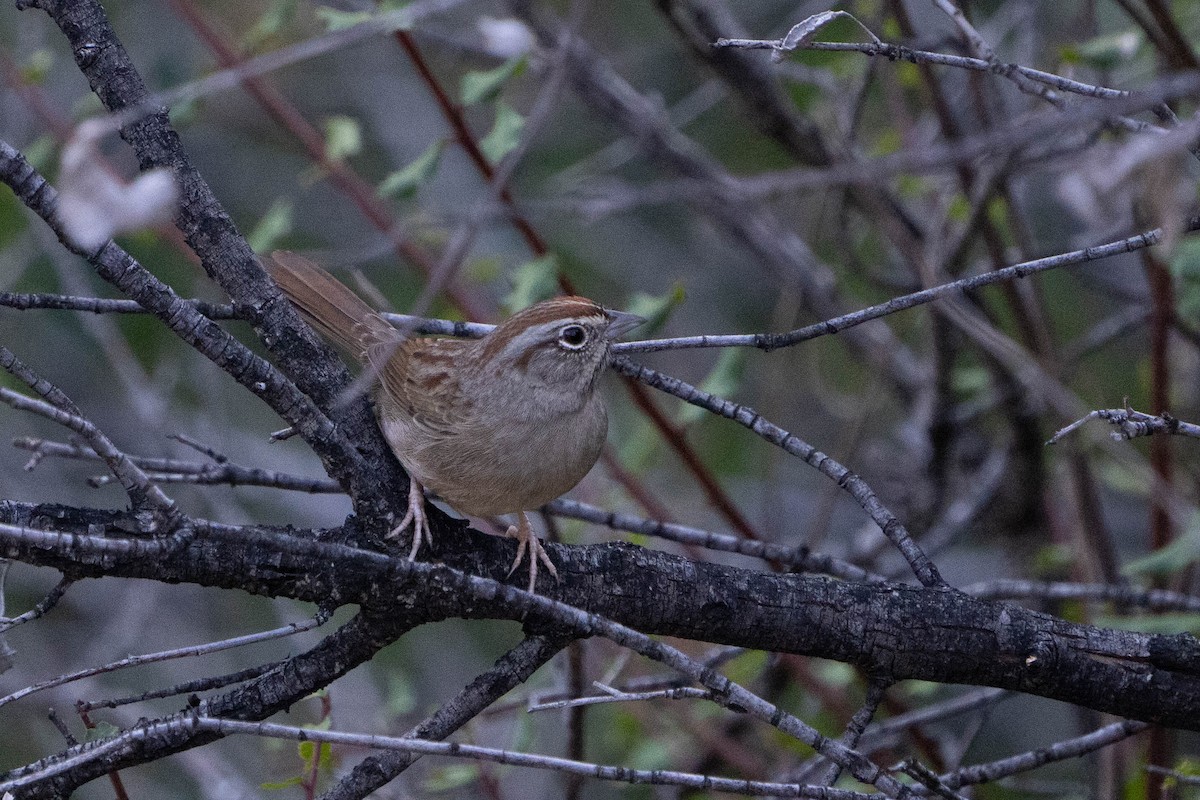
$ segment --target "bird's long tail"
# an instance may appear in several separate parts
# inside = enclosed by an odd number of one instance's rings
[[[402,335],[358,296],[340,281],[308,259],[289,251],[276,251],[263,261],[272,278],[318,331],[351,354],[361,363],[368,363],[371,350],[384,343],[397,341]]]

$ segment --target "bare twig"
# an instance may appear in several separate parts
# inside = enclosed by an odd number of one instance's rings
[[[135,508],[146,508],[162,516],[161,522],[153,527],[160,533],[172,534],[186,520],[173,501],[154,484],[145,473],[128,459],[95,424],[86,419],[76,404],[56,386],[42,378],[6,348],[0,345],[0,366],[44,398],[45,402],[22,396],[8,389],[0,388],[0,400],[17,409],[33,412],[68,428],[81,435],[101,458],[126,492]]]
[[[912,538],[898,518],[885,507],[867,483],[835,460],[789,432],[765,419],[754,409],[713,395],[681,381],[618,356],[613,360],[613,368],[620,373],[633,377],[651,386],[718,415],[732,420],[813,467],[847,491],[879,526],[882,533],[897,547],[918,579],[924,586],[945,586],[944,581],[935,566]]]
[[[1123,409],[1101,409],[1095,410],[1058,431],[1046,444],[1051,445],[1056,444],[1091,420],[1096,419],[1104,420],[1116,428],[1111,434],[1112,438],[1119,441],[1158,434],[1180,435],[1200,439],[1200,425],[1181,421],[1166,412],[1156,415],[1145,414],[1127,407]]]
[[[622,702],[642,702],[663,699],[669,700],[692,699],[713,700],[711,691],[687,687],[675,687],[663,689],[634,692],[628,692],[614,688],[598,681],[593,681],[593,686],[604,694],[568,699],[531,703],[526,710],[531,713]]]
[[[1164,589],[1145,589],[1125,584],[1091,584],[1013,579],[1001,579],[979,582],[962,587],[963,592],[982,599],[1022,599],[1027,598],[1051,600],[1088,600],[1114,603],[1120,606],[1134,606],[1157,612],[1173,611],[1200,612],[1200,597]]]
[[[110,313],[154,313],[134,300],[75,296],[50,293],[22,293],[0,292],[0,306],[21,310],[41,309],[81,311],[99,314]],[[211,303],[199,300],[182,300],[181,302],[190,304],[201,314],[213,320],[229,320],[238,318],[232,305]]]
[[[942,783],[955,789],[966,786],[995,781],[1008,776],[1025,772],[1047,764],[1082,756],[1133,736],[1151,727],[1147,722],[1124,720],[1103,727],[1084,735],[1061,741],[1039,749],[983,764],[969,766],[941,776]]]
[[[270,630],[203,644],[129,657],[103,665],[81,670],[28,686],[0,698],[0,707],[21,699],[34,693],[96,675],[156,662],[203,655],[292,635],[318,627],[328,619],[328,615],[320,614],[310,619]]]
[[[845,580],[882,581],[882,577],[841,559],[810,552],[806,547],[791,547],[712,532],[676,523],[663,522],[611,511],[566,498],[560,498],[545,506],[551,513],[607,526],[615,529],[657,537],[684,544],[702,547],[718,551],[742,554],[803,571],[830,574]]]
[[[833,800],[866,800],[867,795],[853,791],[724,778],[663,770],[641,770],[583,762],[549,756],[521,753],[454,742],[450,743],[410,738],[323,731],[264,722],[256,723],[204,717],[170,723],[150,723],[142,729],[135,729],[115,737],[128,742],[155,735],[161,726],[173,725],[188,726],[194,731],[223,734],[241,734],[320,742],[424,754],[461,757],[490,762],[554,770],[596,778],[639,784],[679,786],[753,796],[808,797],[824,797]]]
[[[77,581],[73,578],[63,577],[51,589],[42,600],[29,610],[15,617],[10,618],[3,616],[3,601],[0,597],[0,633],[42,617],[56,606],[69,588]],[[3,578],[3,569],[0,565],[0,578]],[[4,587],[1,579],[0,580],[0,590]]]

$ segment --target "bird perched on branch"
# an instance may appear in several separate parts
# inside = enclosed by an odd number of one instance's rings
[[[516,513],[518,522],[506,532],[519,542],[510,575],[529,552],[529,591],[534,591],[540,561],[557,579],[557,570],[532,530],[525,512],[537,508],[576,486],[599,457],[607,433],[607,412],[595,387],[609,357],[610,342],[645,321],[638,316],[605,308],[585,298],[570,295],[543,301],[518,312],[478,340],[412,337],[396,329],[341,282],[309,260],[293,253],[278,251],[264,261],[273,279],[318,331],[355,357],[368,373],[378,422],[388,443],[411,478],[407,514],[388,536],[413,528],[410,559],[415,558],[423,539],[432,544],[422,486],[428,487],[458,511],[479,517]]]

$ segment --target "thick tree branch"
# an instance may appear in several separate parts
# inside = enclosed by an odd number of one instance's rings
[[[759,573],[702,563],[621,543],[584,547],[547,546],[563,580],[546,591],[553,599],[649,633],[827,658],[853,664],[881,677],[992,686],[1030,693],[1128,717],[1188,729],[1200,729],[1200,643],[1189,635],[1163,635],[1118,631],[1077,624],[1007,604],[979,601],[954,590],[840,582],[816,577]],[[186,549],[171,553],[140,553],[133,539],[120,533],[122,514],[0,502],[0,543],[0,555],[77,574],[156,578],[334,604],[368,604],[384,615],[418,605],[433,616],[499,619],[539,619],[561,624],[550,600],[496,585],[512,555],[513,542],[476,533],[439,539],[432,550],[447,566],[411,562],[343,545],[315,541],[276,530],[198,524],[198,534]],[[626,576],[619,582],[602,579],[607,575]]]

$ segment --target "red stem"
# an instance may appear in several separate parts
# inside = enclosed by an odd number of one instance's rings
[[[289,132],[302,146],[312,161],[328,174],[331,182],[349,198],[372,225],[392,239],[398,255],[404,260],[414,265],[427,276],[435,274],[436,262],[418,246],[401,235],[399,224],[385,204],[378,198],[374,187],[360,176],[344,162],[331,160],[327,157],[324,137],[274,85],[261,76],[248,76],[241,79],[242,86],[280,126]],[[192,27],[223,68],[231,68],[244,60],[217,32],[187,0],[170,0],[171,8]],[[451,287],[447,291],[455,305],[468,317],[477,321],[487,318],[486,310],[468,295]]]

